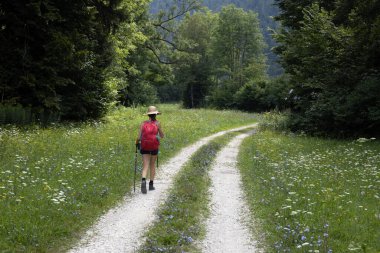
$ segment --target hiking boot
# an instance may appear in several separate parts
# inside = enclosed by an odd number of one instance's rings
[[[154,188],[153,183],[152,181],[150,182],[149,183],[149,190],[155,190],[155,186]]]
[[[144,195],[145,194],[147,193],[146,182],[145,180],[142,180],[141,185],[141,191]]]

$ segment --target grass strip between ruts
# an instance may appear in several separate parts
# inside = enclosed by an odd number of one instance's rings
[[[205,230],[203,222],[208,215],[209,211],[208,207],[209,201],[209,192],[210,180],[208,172],[215,158],[218,151],[225,146],[232,137],[237,135],[237,132],[232,132],[218,138],[201,147],[191,158],[189,162],[184,166],[174,180],[174,186],[170,191],[168,198],[158,211],[158,215],[159,219],[153,224],[145,235],[145,242],[140,249],[140,252],[198,252],[195,242],[203,238]]]

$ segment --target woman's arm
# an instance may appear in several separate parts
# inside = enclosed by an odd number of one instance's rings
[[[161,127],[161,125],[158,121],[157,127],[158,125],[158,130],[160,138],[164,138],[164,134]]]

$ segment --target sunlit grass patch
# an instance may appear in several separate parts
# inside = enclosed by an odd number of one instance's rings
[[[204,227],[203,222],[208,213],[209,196],[208,192],[210,181],[208,172],[215,158],[217,152],[234,136],[239,133],[229,133],[207,144],[197,151],[176,177],[173,187],[166,202],[162,205],[158,213],[159,218],[145,235],[145,244],[141,247],[140,252],[193,252],[198,250],[194,242],[199,241],[204,234]]]
[[[133,180],[134,141],[137,136],[139,124],[148,117],[143,115],[146,111],[145,106],[136,108],[121,108],[111,113],[103,121],[78,124],[53,125],[43,129],[36,126],[24,129],[8,126],[0,128],[0,251],[19,251],[26,252],[63,251],[100,215],[131,191]],[[196,110],[184,110],[175,105],[160,105],[159,110],[163,113],[158,117],[167,136],[162,141],[160,159],[161,164],[183,147],[192,143],[201,138],[221,130],[255,122],[255,115],[230,111]]]
[[[252,214],[261,225],[260,229],[265,235],[267,251],[272,252],[379,252],[380,248],[380,177],[380,143],[374,140],[365,142],[357,141],[339,141],[279,134],[267,131],[248,138],[243,144],[239,157],[239,165],[243,174],[244,187],[248,195]]]

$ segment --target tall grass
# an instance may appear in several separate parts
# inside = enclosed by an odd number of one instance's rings
[[[138,126],[147,117],[142,115],[147,108],[140,108],[119,109],[107,116],[103,121],[78,124],[55,125],[42,129],[37,126],[25,130],[14,127],[1,127],[0,132],[0,252],[56,252],[63,251],[100,215],[130,192],[133,181],[134,140],[137,136]],[[175,105],[162,105],[158,107],[163,114],[159,116],[166,138],[162,140],[160,159],[163,162],[173,155],[181,148],[203,137],[224,129],[255,122],[255,115],[228,111],[198,110],[184,110]]]
[[[60,118],[60,114],[58,113],[49,112],[44,110],[40,110],[39,112],[33,111],[31,107],[23,107],[20,105],[9,105],[0,103],[0,124],[9,124],[26,125],[36,123],[44,125],[54,122],[58,122]]]
[[[374,140],[340,141],[281,134],[269,131],[264,131],[244,141],[239,157],[239,165],[243,174],[244,187],[247,193],[251,209],[257,223],[261,224],[260,230],[265,236],[266,252],[380,252],[380,175],[379,171],[380,163],[380,143]]]

